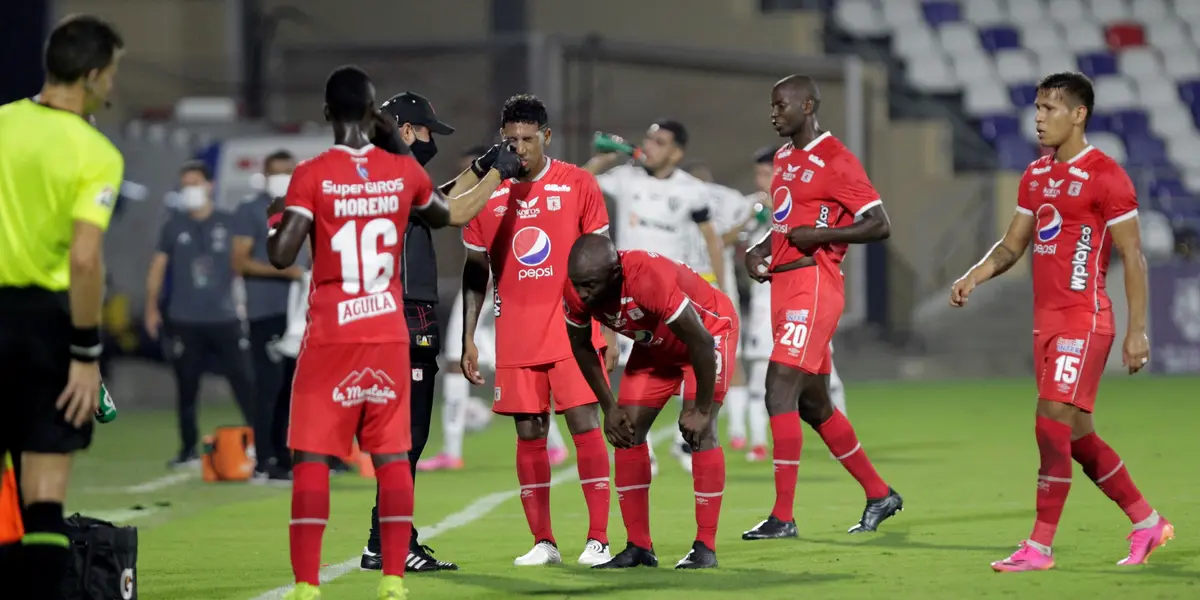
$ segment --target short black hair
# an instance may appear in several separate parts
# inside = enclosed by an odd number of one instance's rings
[[[548,114],[545,104],[536,96],[529,94],[520,94],[512,97],[506,101],[503,107],[501,117],[501,128],[509,123],[524,123],[535,124],[540,128],[544,128],[548,123]]]
[[[773,164],[775,155],[778,151],[778,147],[769,145],[759,148],[753,155],[753,160],[755,164]]]
[[[1078,72],[1061,72],[1048,75],[1040,81],[1037,88],[1039,92],[1054,90],[1059,90],[1068,101],[1072,101],[1086,108],[1085,127],[1090,119],[1094,109],[1095,95],[1092,81],[1085,74]]]
[[[329,116],[332,120],[345,123],[365,120],[374,103],[371,78],[361,68],[351,65],[336,68],[330,75],[325,86],[325,102],[329,111]]]
[[[484,144],[481,144],[468,147],[460,156],[474,158],[481,156],[487,152],[492,146]]]
[[[199,173],[203,176],[206,181],[211,182],[212,180],[212,174],[207,164],[200,160],[189,160],[183,164],[179,173],[180,177],[188,173],[194,172]]]
[[[62,20],[51,32],[45,47],[44,62],[48,81],[53,84],[70,84],[78,81],[94,70],[104,69],[111,64],[117,52],[124,47],[124,41],[114,27],[103,20],[91,15],[72,15]]]
[[[660,119],[652,123],[651,127],[654,127],[671,132],[673,136],[675,144],[682,148],[686,148],[689,140],[689,136],[687,130],[681,122],[671,119]]]
[[[278,149],[265,157],[264,161],[264,165],[277,161],[295,161],[294,155],[286,149]]]

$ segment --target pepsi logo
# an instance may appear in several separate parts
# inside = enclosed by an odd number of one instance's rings
[[[1043,204],[1038,209],[1036,214],[1037,232],[1037,237],[1038,241],[1043,243],[1052,241],[1061,233],[1063,226],[1063,221],[1061,216],[1057,209],[1051,204]]]
[[[523,266],[534,267],[542,264],[548,259],[551,253],[551,242],[547,233],[540,228],[531,226],[518,230],[512,238],[512,251],[517,261]]]
[[[787,187],[779,187],[773,193],[772,198],[774,206],[773,215],[773,219],[777,222],[782,222],[786,220],[790,214],[792,207],[792,199],[790,191]]]

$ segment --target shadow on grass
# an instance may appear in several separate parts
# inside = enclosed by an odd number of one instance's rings
[[[657,569],[642,568],[616,571],[558,569],[553,573],[554,582],[539,581],[513,576],[457,573],[443,581],[472,586],[498,593],[538,596],[566,596],[570,597],[599,596],[623,592],[648,592],[669,590],[683,597],[689,592],[729,592],[735,594],[744,594],[749,590],[763,591],[772,587],[842,582],[854,578],[848,575],[806,573],[787,573],[754,569],[737,569],[721,568],[708,572],[682,572],[665,565]]]

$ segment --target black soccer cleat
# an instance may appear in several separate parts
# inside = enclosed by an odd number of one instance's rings
[[[380,553],[373,552],[368,548],[364,547],[360,562],[360,566],[361,570],[378,571],[382,570],[382,554]]]
[[[619,569],[634,568],[643,566],[652,568],[658,566],[658,561],[652,549],[645,549],[628,542],[626,548],[606,562],[592,566],[593,569]]]
[[[675,569],[705,569],[716,568],[718,564],[715,551],[709,548],[699,541],[695,541],[692,548],[686,556],[677,563]]]
[[[797,528],[794,521],[783,521],[771,514],[767,519],[761,522],[750,530],[743,533],[742,540],[754,540],[777,539],[789,538],[798,536]]]
[[[889,494],[882,498],[868,499],[859,523],[849,529],[848,533],[852,534],[864,532],[874,532],[883,521],[903,510],[903,498],[893,489],[889,487]]]
[[[407,556],[405,568],[406,572],[423,572],[454,571],[460,569],[456,564],[439,560],[433,557],[434,551],[428,546],[423,545],[410,548]],[[377,571],[382,570],[382,554],[373,552],[368,548],[364,548],[360,562],[360,569]]]

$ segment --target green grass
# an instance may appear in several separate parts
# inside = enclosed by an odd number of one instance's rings
[[[879,533],[850,537],[844,531],[857,520],[863,505],[862,491],[829,455],[817,436],[808,429],[797,497],[798,540],[742,542],[739,534],[766,516],[774,496],[771,464],[748,464],[739,453],[728,451],[728,476],[718,542],[719,570],[679,573],[670,568],[689,549],[695,529],[690,480],[660,446],[661,471],[652,488],[652,527],[662,568],[602,573],[574,565],[517,570],[510,563],[532,543],[515,495],[473,524],[448,531],[431,541],[443,558],[461,563],[462,572],[409,576],[410,598],[697,598],[948,599],[1030,597],[1111,599],[1119,594],[1155,599],[1200,598],[1200,484],[1196,477],[1199,378],[1112,377],[1103,383],[1097,427],[1120,454],[1149,501],[1176,525],[1178,537],[1145,568],[1119,569],[1113,564],[1126,553],[1127,518],[1076,469],[1075,483],[1055,545],[1059,568],[1047,573],[996,575],[987,564],[1010,553],[1031,527],[1038,455],[1033,436],[1032,381],[850,385],[850,417],[879,472],[905,497],[906,510],[884,524]],[[285,489],[191,481],[145,494],[117,490],[167,474],[162,464],[176,447],[173,412],[124,413],[115,423],[101,427],[93,450],[79,460],[68,507],[98,514],[141,506],[149,510],[131,522],[140,528],[139,597],[149,600],[247,600],[291,581],[287,536],[290,493]],[[466,438],[467,470],[418,477],[417,523],[428,527],[483,496],[516,488],[512,427],[498,417],[488,431]],[[357,555],[366,540],[374,481],[346,474],[334,479],[331,521],[325,534],[324,563],[337,564]],[[577,483],[567,482],[553,489],[555,534],[570,563],[582,548],[588,518]],[[378,574],[354,571],[324,586],[324,598],[372,598]],[[234,420],[230,408],[205,407],[205,428]],[[615,550],[624,546],[624,531],[614,496],[610,532]],[[440,446],[435,434],[430,453]]]

